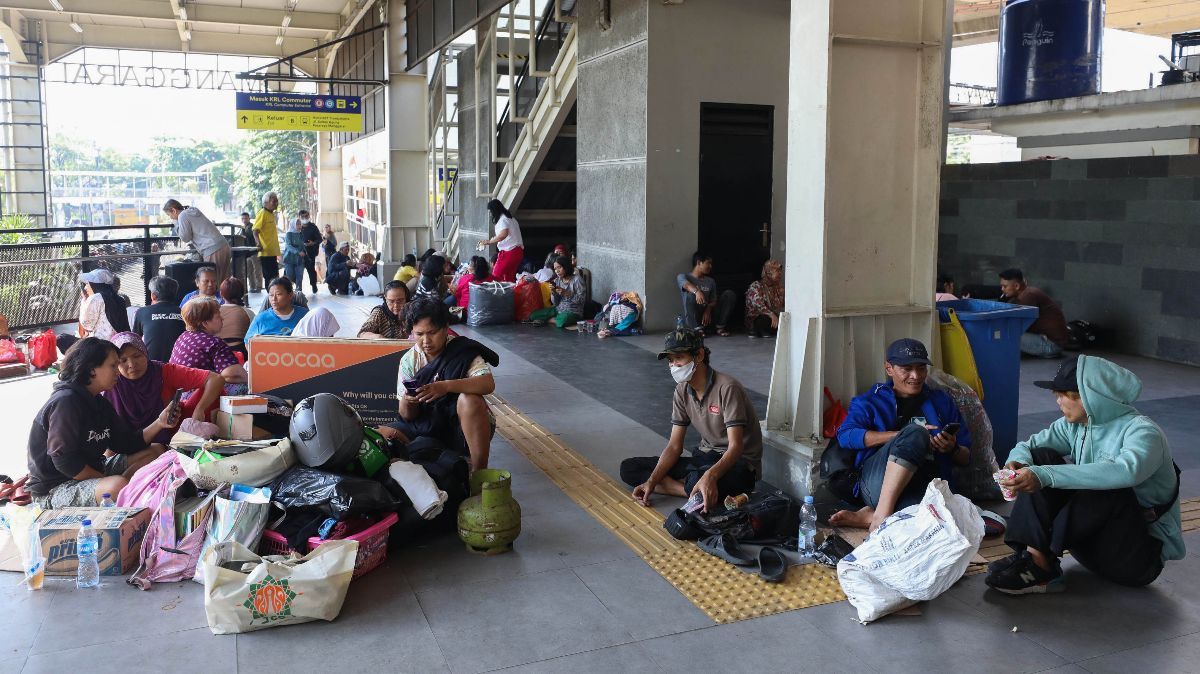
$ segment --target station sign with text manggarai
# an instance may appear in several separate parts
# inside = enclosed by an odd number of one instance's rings
[[[355,96],[315,95],[306,94],[239,92],[236,96],[236,126],[240,129],[275,130],[295,130],[325,132],[363,132],[361,99]]]

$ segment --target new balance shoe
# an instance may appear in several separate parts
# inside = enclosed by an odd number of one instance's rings
[[[984,582],[990,587],[1006,594],[1015,595],[1062,592],[1065,588],[1061,566],[1055,561],[1053,570],[1044,570],[1034,562],[1032,556],[1027,553],[1006,567],[994,573],[990,572]]]

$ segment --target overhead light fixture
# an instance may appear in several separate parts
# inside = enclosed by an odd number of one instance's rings
[[[284,40],[284,36],[281,34],[276,37],[275,44],[278,46],[282,45]]]
[[[184,33],[183,34],[183,40],[186,41],[190,41],[192,37],[192,35],[190,29],[185,29]]]
[[[291,14],[286,14],[282,20],[282,28],[288,28],[292,20]]]
[[[78,33],[82,33],[83,29],[80,24],[74,21],[70,21],[69,25],[74,31]]]
[[[55,10],[59,12],[63,12],[64,8],[60,1],[61,0],[49,0],[50,3]]]

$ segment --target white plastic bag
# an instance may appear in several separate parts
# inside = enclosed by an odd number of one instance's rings
[[[852,553],[839,562],[837,569],[840,584],[849,601],[858,611],[859,620],[864,624],[921,601],[931,600],[948,589],[961,578],[978,550],[984,534],[983,523],[972,503],[964,497],[952,494],[946,482],[936,478],[931,482],[921,503],[894,513]]]

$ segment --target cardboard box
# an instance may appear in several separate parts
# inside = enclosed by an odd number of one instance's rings
[[[83,519],[90,519],[98,538],[98,560],[101,576],[117,576],[132,572],[139,562],[140,546],[150,521],[151,510],[139,508],[108,508],[90,507],[54,509],[44,512],[38,519],[42,553],[46,560],[45,573],[52,576],[72,576],[77,573],[78,563],[76,547],[78,533]],[[0,538],[0,571],[22,571],[20,559],[10,535]]]
[[[240,395],[238,396],[221,396],[219,408],[220,410],[230,414],[264,414],[268,411],[266,398],[256,395]]]
[[[219,429],[218,436],[223,439],[242,440],[252,440],[254,436],[253,414],[231,414],[221,410],[214,411],[213,422]]]
[[[260,336],[252,339],[248,345],[249,388],[251,392],[271,394],[296,403],[317,393],[328,392],[339,396],[359,412],[364,424],[375,426],[394,422],[399,419],[396,385],[400,359],[413,344],[412,340],[385,340]]]

